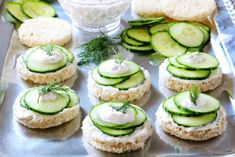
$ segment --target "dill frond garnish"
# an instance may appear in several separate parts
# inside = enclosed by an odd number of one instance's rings
[[[121,113],[126,114],[127,109],[131,107],[130,106],[128,102],[125,102],[123,105],[119,106],[115,106],[111,105],[111,107],[115,110],[119,112],[123,112]]]
[[[195,105],[197,105],[197,101],[199,97],[200,93],[200,89],[199,86],[194,85],[190,90],[189,93],[190,94],[189,97],[191,102]]]
[[[97,65],[101,63],[101,62],[110,58],[118,52],[118,48],[119,42],[113,38],[107,36],[106,34],[102,33],[100,34],[102,35],[82,45],[78,48],[78,56],[77,54],[78,60],[78,64],[79,66],[83,66],[88,65],[93,63],[93,64]]]
[[[45,46],[40,46],[40,50],[41,49],[46,52],[48,56],[50,56],[54,55],[53,50],[54,50],[54,46],[52,45],[43,45]]]
[[[38,90],[39,95],[38,100],[39,102],[39,98],[43,95],[47,93],[52,92],[57,94],[58,91],[65,91],[69,90],[69,88],[61,84],[55,83],[50,83],[50,84],[42,86],[39,87]]]

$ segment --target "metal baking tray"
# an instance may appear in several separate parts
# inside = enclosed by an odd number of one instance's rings
[[[158,71],[159,60],[155,58],[150,58],[147,56],[138,56],[127,52],[128,57],[145,68],[151,73],[152,82],[151,93],[144,98],[148,99],[143,108],[150,117],[154,130],[152,137],[147,141],[144,149],[122,154],[116,154],[108,153],[97,150],[87,143],[82,137],[82,132],[79,127],[80,123],[78,118],[57,127],[43,130],[34,129],[29,129],[14,121],[12,114],[12,107],[15,99],[20,92],[34,85],[21,80],[17,75],[15,68],[16,58],[27,49],[19,43],[16,30],[11,34],[13,29],[12,25],[0,23],[0,40],[1,52],[9,45],[8,51],[0,53],[0,69],[3,67],[1,78],[1,83],[8,86],[4,101],[0,108],[0,157],[17,157],[21,156],[28,157],[34,157],[41,156],[45,157],[54,156],[66,156],[70,157],[75,156],[134,156],[138,157],[155,156],[220,156],[235,156],[235,106],[233,97],[234,95],[234,65],[230,56],[233,56],[235,42],[234,38],[235,34],[225,34],[233,29],[235,30],[228,13],[223,4],[223,0],[218,0],[218,5],[219,9],[215,16],[210,18],[208,21],[212,28],[211,35],[211,42],[206,49],[218,58],[224,74],[223,84],[219,88],[208,93],[219,99],[227,112],[228,127],[224,134],[216,138],[202,142],[193,142],[187,141],[168,135],[155,125],[155,113],[160,103],[167,97],[175,93],[163,86],[158,80],[159,76]],[[87,114],[91,108],[93,103],[98,101],[88,94],[87,87],[87,73],[93,66],[88,67],[78,68],[76,76],[66,81],[66,84],[71,86],[80,95],[82,112],[81,116],[82,120]],[[74,34],[73,41],[65,46],[76,52],[74,48],[83,43],[95,37],[98,34],[91,34],[78,31],[74,26]],[[58,16],[71,22],[65,14],[57,2],[54,5],[57,10]],[[126,20],[133,18],[130,11],[123,19],[119,32],[126,26]],[[232,38],[228,41],[223,39],[224,36]]]

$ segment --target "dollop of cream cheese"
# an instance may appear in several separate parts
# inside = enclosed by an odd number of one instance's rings
[[[104,72],[114,74],[122,74],[128,72],[129,68],[127,63],[123,62],[120,64],[115,61],[116,60],[112,60],[107,63],[107,67],[105,69],[104,67]]]
[[[195,52],[197,53],[193,53],[186,58],[186,61],[190,63],[201,63],[206,59],[202,56],[204,55],[199,54],[201,53]]]
[[[105,108],[99,113],[99,116],[102,121],[111,123],[116,124],[125,124],[130,123],[134,121],[135,121],[135,112],[134,114],[133,110],[127,109],[125,113],[124,113],[117,111],[110,106]]]
[[[44,102],[53,101],[57,99],[58,97],[58,95],[56,93],[52,92],[47,92],[49,93],[46,93],[40,96],[39,99],[40,102]]]
[[[183,100],[182,102],[182,106],[184,107],[191,108],[198,107],[202,107],[206,106],[207,102],[206,99],[205,99],[201,96],[199,94],[198,100],[197,98],[197,103],[195,104],[191,101],[189,97],[188,98]]]
[[[52,55],[48,55],[47,52],[39,48],[40,49],[38,49],[34,51],[39,51],[34,55],[36,55],[35,60],[40,63],[45,64],[52,64],[60,62],[62,59],[63,61],[63,57],[64,57],[62,53],[55,49],[54,51],[53,49]]]

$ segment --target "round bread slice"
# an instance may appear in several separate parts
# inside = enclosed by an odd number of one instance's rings
[[[22,24],[18,30],[19,38],[21,43],[30,47],[44,45],[52,44],[59,45],[64,45],[64,44],[69,42],[72,38],[72,29],[71,25],[67,22],[63,20],[57,18],[41,17],[40,18],[36,18],[27,20]]]
[[[32,111],[25,108],[20,105],[20,100],[22,96],[25,93],[21,93],[16,99],[14,104],[13,107],[13,113],[14,119],[25,126],[29,127],[30,128],[35,128],[44,129],[57,126],[69,121],[73,119],[79,115],[80,109],[80,105],[78,104],[70,108],[66,108],[61,112],[58,113],[54,115],[43,115]]]
[[[18,73],[21,78],[27,81],[32,81],[33,83],[42,84],[46,84],[52,82],[54,82],[58,83],[66,80],[73,76],[76,72],[77,68],[76,59],[71,63],[69,63],[63,68],[55,72],[46,73],[44,74],[32,72],[28,70],[23,60],[23,56],[21,56],[17,59],[16,68]]]
[[[136,87],[128,89],[129,90],[120,90],[117,88],[116,88],[109,86],[105,86],[97,84],[93,79],[91,75],[91,71],[89,72],[88,81],[88,91],[95,96],[95,97],[105,101],[132,101],[141,99],[150,89],[151,85],[151,80],[150,75],[148,71],[141,68],[143,70],[145,77],[145,81],[140,85]]]
[[[118,137],[114,137],[107,135],[103,133],[97,128],[94,125],[88,115],[84,120],[82,126],[83,136],[86,141],[93,146],[98,149],[103,151],[115,153],[121,153],[133,151],[142,148],[144,148],[146,140],[152,135],[153,131],[151,124],[149,120],[146,121],[145,124],[137,128],[136,129],[131,135],[122,136]]]
[[[212,14],[216,9],[216,4],[215,0],[163,0],[162,3],[162,9],[165,14],[169,17],[173,19],[178,20],[197,21],[201,21],[203,20]]]
[[[203,80],[188,80],[177,78],[171,75],[167,70],[167,66],[169,63],[167,59],[159,66],[159,80],[168,88],[175,91],[181,92],[189,90],[195,85],[198,85],[200,88],[201,92],[204,92],[212,90],[216,88],[221,84],[222,84],[222,77],[223,75],[222,70],[219,66],[217,69],[217,70],[212,72],[209,77]]]
[[[133,12],[134,12],[138,15],[142,17],[154,17],[163,16],[165,15],[163,11],[162,10],[161,0],[133,0],[132,3],[132,8]]]
[[[218,111],[216,120],[213,122],[201,127],[196,128],[190,127],[186,127],[180,126],[175,123],[171,117],[169,113],[168,113],[163,109],[162,105],[160,105],[156,113],[157,123],[163,131],[164,131],[170,134],[171,135],[173,135],[182,139],[188,140],[199,141],[207,140],[220,135],[224,132],[225,132],[227,125],[226,114],[225,109],[221,106],[220,110]]]

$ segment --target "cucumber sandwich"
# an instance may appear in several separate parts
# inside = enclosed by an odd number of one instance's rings
[[[74,118],[79,114],[79,103],[80,101],[78,95],[72,90],[69,87],[58,84],[50,84],[41,86],[30,89],[22,93],[16,100],[13,109],[15,119],[19,122],[28,127],[33,128],[42,128],[42,129],[51,127],[59,125],[65,122],[69,121]]]
[[[74,55],[68,50],[60,46],[52,45],[46,45],[44,46],[39,46],[33,47],[29,49],[22,55],[17,59],[17,70],[21,78],[25,80],[29,80],[35,83],[44,84],[51,82],[61,82],[69,78],[76,73],[76,61]]]
[[[178,91],[184,91],[188,90],[194,85],[199,85],[201,91],[204,92],[210,90],[212,90],[219,86],[222,82],[222,71],[216,58],[206,53],[198,52],[194,52],[192,53],[188,53],[166,59],[160,66],[159,71],[160,75],[160,79],[165,85],[167,87],[170,89]]]
[[[200,93],[198,86],[193,86],[193,88],[189,91],[182,92],[168,98],[162,102],[158,109],[156,113],[157,121],[159,125],[165,132],[183,139],[192,140],[198,141],[205,140],[221,135],[225,131],[227,122],[226,121],[226,114],[224,109],[218,100],[215,98],[206,94]]]
[[[97,148],[102,150],[117,153],[121,153],[138,149],[143,146],[146,140],[151,136],[152,132],[152,128],[150,122],[146,113],[140,108],[134,105],[127,102],[106,102],[94,106],[90,111],[89,115],[84,119],[82,128],[85,139],[92,145]],[[117,147],[117,143],[119,143]]]
[[[146,70],[135,63],[134,62],[121,59],[116,57],[113,59],[107,60],[103,62],[99,65],[93,70],[89,73],[88,84],[89,91],[96,97],[106,101],[116,100],[125,101],[131,101],[142,98],[144,94],[148,91],[149,91],[151,82],[149,73]]]

